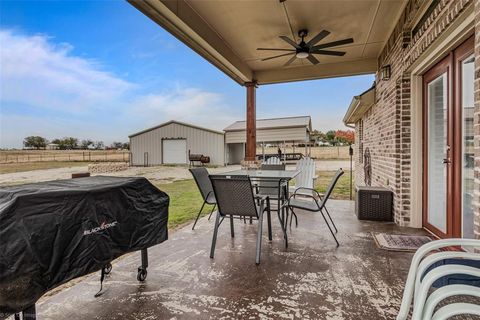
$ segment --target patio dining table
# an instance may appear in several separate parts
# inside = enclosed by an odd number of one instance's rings
[[[299,170],[235,170],[233,171],[226,172],[219,174],[226,176],[248,176],[254,183],[258,181],[278,181],[279,186],[278,188],[279,192],[278,197],[278,205],[279,215],[281,209],[281,222],[286,230],[288,218],[286,219],[286,215],[288,217],[288,213],[283,205],[288,198],[289,182],[301,173]],[[284,193],[280,192],[280,188],[284,188]]]

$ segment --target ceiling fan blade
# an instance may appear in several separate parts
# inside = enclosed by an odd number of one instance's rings
[[[279,36],[279,38],[280,38],[294,47],[294,48],[299,49],[300,49],[300,46],[292,40],[286,36]]]
[[[314,65],[318,64],[319,62],[314,56],[310,54],[307,58],[310,62]]]
[[[313,50],[309,53],[318,54],[326,55],[337,56],[343,56],[347,53],[345,52],[336,51],[318,50]]]
[[[330,32],[326,30],[323,30],[314,37],[307,42],[308,47],[309,46],[313,46],[314,45],[330,34]]]
[[[291,53],[286,53],[284,54],[279,55],[266,58],[260,60],[265,61],[272,59],[285,56],[293,54]]]
[[[264,51],[289,51],[293,52],[297,50],[293,49],[289,49],[273,48],[257,48],[257,50]]]
[[[292,58],[287,61],[284,65],[284,66],[288,66],[296,59],[296,55],[293,55]]]
[[[312,47],[312,50],[314,50],[326,48],[333,47],[345,44],[353,43],[355,41],[351,38],[347,38],[347,39],[340,40],[322,44],[318,45]]]

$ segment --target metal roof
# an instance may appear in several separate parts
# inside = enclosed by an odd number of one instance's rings
[[[256,119],[256,129],[269,129],[278,128],[301,127],[307,127],[311,131],[311,116],[296,116],[294,117],[273,118],[267,119]],[[235,131],[246,130],[246,121],[237,121],[224,129],[225,132],[231,131]]]
[[[223,135],[224,133],[222,132],[206,128],[190,124],[174,120],[169,120],[171,121],[166,122],[150,128],[137,132],[133,134],[129,135],[129,138],[157,129],[171,124],[176,124],[185,126],[201,130],[207,131],[218,134]]]

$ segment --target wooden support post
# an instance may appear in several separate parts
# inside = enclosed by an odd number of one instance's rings
[[[255,81],[245,83],[246,89],[246,110],[246,147],[245,160],[250,161],[255,160],[256,156],[256,85],[257,85],[256,81]]]

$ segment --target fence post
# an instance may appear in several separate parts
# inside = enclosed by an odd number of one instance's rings
[[[82,151],[82,160],[85,161],[85,153],[86,152]]]
[[[55,159],[55,154],[53,154],[53,161],[57,161]]]
[[[105,151],[105,161],[107,161],[107,151]]]
[[[91,152],[90,150],[88,154],[89,162],[91,161]]]

